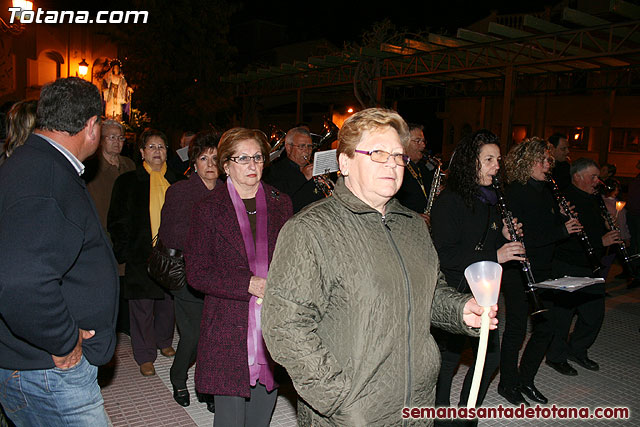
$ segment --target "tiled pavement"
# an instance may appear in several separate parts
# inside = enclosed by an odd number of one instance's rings
[[[628,290],[620,280],[615,280],[606,287],[609,294],[606,303],[607,311],[602,329],[596,342],[590,351],[590,357],[600,363],[601,369],[597,372],[588,371],[578,366],[579,375],[575,377],[562,377],[543,363],[536,379],[536,385],[550,400],[558,406],[599,407],[616,407],[625,406],[631,408],[631,418],[627,420],[584,420],[578,421],[556,420],[482,420],[480,426],[563,426],[567,425],[610,426],[640,426],[640,394],[638,390],[640,379],[640,289]],[[206,404],[195,401],[191,369],[189,384],[193,403],[187,408],[182,408],[173,401],[169,376],[170,359],[159,356],[155,364],[157,376],[146,378],[141,376],[133,358],[128,337],[121,334],[116,353],[116,361],[111,373],[107,372],[100,377],[109,378],[102,388],[107,412],[114,426],[212,426],[213,415],[206,410]],[[295,392],[290,385],[281,387],[271,425],[281,427],[295,426]],[[485,406],[507,405],[504,399],[497,394],[496,389],[499,378],[495,378],[485,400]],[[452,402],[456,400],[467,365],[462,365],[454,380]],[[470,351],[465,358],[470,363]],[[611,278],[619,269],[613,269]]]

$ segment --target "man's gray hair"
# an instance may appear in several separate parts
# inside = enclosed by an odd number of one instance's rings
[[[573,176],[573,175],[581,172],[589,167],[593,166],[599,169],[598,165],[592,158],[581,157],[572,162],[570,168],[570,175]]]
[[[107,119],[109,120],[104,120],[102,123],[102,127],[110,127],[108,126],[114,127],[118,127],[122,133],[123,135],[124,133],[124,127],[121,123],[117,121],[112,119]]]
[[[311,134],[310,133],[306,128],[302,127],[297,127],[290,129],[287,133],[285,137],[285,143],[288,144],[293,144],[293,140],[296,134],[301,134],[307,137],[311,138]]]

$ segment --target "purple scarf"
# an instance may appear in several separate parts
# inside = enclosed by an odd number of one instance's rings
[[[245,206],[229,176],[226,182],[228,191],[235,210],[242,235],[250,269],[255,276],[267,278],[268,269],[267,207],[265,194],[262,183],[260,183],[256,195],[256,228],[255,245]],[[269,390],[274,389],[274,382],[273,373],[270,367],[270,359],[262,336],[261,325],[261,303],[256,296],[251,296],[249,303],[248,331],[247,336],[248,360],[251,386],[255,386],[258,380]]]

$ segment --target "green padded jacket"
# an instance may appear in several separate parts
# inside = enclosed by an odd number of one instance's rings
[[[470,295],[460,294],[447,285],[439,269],[439,260],[426,225],[419,215],[392,199],[386,204],[384,216],[357,198],[340,178],[333,196],[309,206],[287,222],[280,232],[268,276],[262,311],[263,335],[272,358],[287,370],[300,397],[298,408],[298,424],[305,426],[364,426],[403,425],[402,407],[425,407],[434,405],[436,383],[440,365],[440,352],[430,332],[431,325],[453,332],[478,336],[478,331],[463,324],[463,308]],[[419,420],[420,425],[431,425],[433,420]]]

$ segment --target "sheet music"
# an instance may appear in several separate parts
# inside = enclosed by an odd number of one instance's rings
[[[549,280],[534,284],[535,287],[542,288],[560,290],[571,292],[594,284],[606,282],[603,278],[578,277],[566,276],[558,279]]]
[[[321,151],[315,153],[314,160],[313,176],[323,175],[328,173],[337,172],[339,168],[337,160],[336,149],[332,149],[334,150]]]
[[[188,146],[176,150],[176,154],[179,156],[182,161],[187,161],[189,157],[188,156]]]

